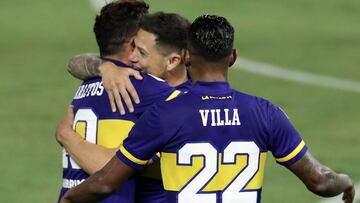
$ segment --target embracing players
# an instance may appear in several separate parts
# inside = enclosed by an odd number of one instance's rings
[[[159,152],[161,153],[161,167],[167,201],[180,203],[197,202],[213,203],[218,202],[261,202],[262,177],[264,170],[264,162],[267,151],[271,151],[277,162],[285,166],[301,179],[310,191],[326,197],[344,193],[343,198],[344,202],[352,202],[354,197],[354,187],[350,178],[344,174],[338,174],[321,164],[311,156],[303,140],[285,115],[278,107],[267,101],[258,97],[245,94],[232,89],[227,82],[227,75],[228,67],[235,63],[236,53],[233,48],[234,30],[225,18],[216,16],[205,15],[198,18],[192,23],[188,35],[189,44],[185,59],[189,67],[194,86],[187,94],[175,98],[169,101],[159,103],[151,107],[136,123],[120,149],[106,166],[79,185],[67,192],[61,202],[95,202],[112,193],[138,169],[144,167],[149,159]],[[72,117],[71,112],[65,121],[67,128],[71,128]]]
[[[111,158],[119,147],[133,125],[146,109],[154,103],[175,97],[180,93],[159,78],[143,73],[139,74],[136,70],[129,70],[135,74],[143,80],[130,79],[142,101],[136,105],[134,112],[124,115],[111,111],[107,94],[104,90],[103,81],[99,77],[87,79],[78,89],[72,103],[74,107],[75,117],[74,128],[78,133],[59,127],[57,131],[57,139],[64,148],[63,159],[63,185],[60,197],[69,189],[84,181],[87,177],[103,167]],[[117,1],[106,5],[96,19],[94,30],[99,47],[102,60],[109,61],[118,65],[117,69],[123,70],[133,64],[129,57],[133,54],[135,40],[140,25],[146,30],[146,25],[163,21],[164,25],[170,27],[174,32],[156,32],[152,33],[162,42],[163,38],[166,41],[158,46],[166,48],[161,49],[167,56],[164,66],[165,71],[177,70],[181,68],[186,77],[186,70],[180,56],[186,45],[186,34],[189,23],[183,18],[175,14],[159,13],[142,18],[147,13],[148,5],[140,1]],[[130,180],[114,194],[107,198],[104,202],[163,202],[164,197],[162,181],[146,178],[150,176],[145,174],[146,177],[138,176],[134,179]],[[172,45],[166,44],[175,38],[183,42]],[[149,70],[149,72],[161,77],[156,71]],[[134,192],[137,184],[142,185]],[[144,30],[143,34],[150,34]]]

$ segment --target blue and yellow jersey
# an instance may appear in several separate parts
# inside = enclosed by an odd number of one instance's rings
[[[271,103],[261,98],[245,94],[232,89],[227,82],[198,82],[188,93],[166,102],[162,102],[151,107],[139,120],[135,125],[117,153],[117,157],[125,163],[135,168],[140,168],[144,166],[149,158],[160,151],[161,172],[168,202],[188,203],[193,202],[219,203],[238,202],[260,202],[267,151],[271,151],[277,162],[282,165],[289,166],[298,160],[305,154],[307,147],[297,131],[292,125],[282,110]]]
[[[158,154],[151,159],[155,162],[153,164],[149,165],[141,171],[140,175],[136,177],[135,181],[136,189],[136,202],[153,203],[159,203],[166,202],[163,185],[161,178],[159,159]],[[182,93],[181,94],[188,91],[192,88],[192,84],[191,80],[188,80],[174,88]],[[175,97],[168,97],[169,100]],[[177,96],[177,92],[172,96]]]
[[[120,116],[119,112],[112,112],[109,102],[107,93],[104,88],[101,78],[94,78],[86,81],[80,85],[73,99],[72,103],[75,115],[74,120],[74,129],[86,140],[91,143],[97,144],[109,148],[115,148],[119,147],[127,136],[134,124],[144,112],[153,104],[157,102],[172,98],[180,93],[165,82],[145,73],[141,73],[144,80],[137,80],[131,77],[131,81],[141,99],[141,103],[134,106],[135,112]],[[63,183],[60,197],[70,188],[79,184],[87,178],[88,174],[80,168],[76,162],[71,158],[65,150],[63,150]],[[133,202],[135,196],[134,192],[135,184],[133,180],[130,180],[114,194],[101,202]],[[124,67],[126,65],[118,62],[117,65]]]

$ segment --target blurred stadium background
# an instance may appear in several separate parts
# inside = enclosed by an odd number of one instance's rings
[[[255,61],[313,74],[329,76],[358,82],[353,85],[354,91],[343,91],[332,88],[316,86],[263,76],[235,68],[229,73],[232,86],[241,91],[261,96],[270,100],[284,109],[303,136],[312,153],[322,162],[337,171],[349,173],[356,182],[360,182],[360,95],[358,87],[360,80],[360,0],[286,0],[259,0],[255,1],[237,0],[218,1],[214,0],[158,0],[149,2],[152,12],[161,10],[180,13],[192,20],[200,14],[207,13],[222,15],[228,18],[236,29],[236,46],[241,57]],[[84,52],[98,52],[92,31],[95,12],[89,1],[53,0],[36,0],[28,1],[0,0],[0,53],[1,57],[0,118],[1,139],[0,144],[0,202],[56,202],[61,182],[61,149],[54,139],[54,132],[57,122],[65,115],[65,111],[79,83],[65,71],[65,64],[70,56]],[[296,203],[319,202],[321,199],[310,193],[297,178],[284,168],[276,164],[270,153],[268,156],[263,193],[263,202],[289,202]]]

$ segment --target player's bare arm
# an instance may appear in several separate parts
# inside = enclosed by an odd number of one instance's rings
[[[70,202],[84,203],[97,202],[113,192],[134,173],[135,169],[125,164],[115,156],[105,165],[105,167],[87,179],[79,185],[69,190],[60,201],[60,203],[72,203]]]
[[[345,174],[339,174],[333,171],[329,168],[319,163],[308,151],[300,160],[288,167],[296,176],[298,176],[310,191],[318,195],[325,197],[330,197],[338,195],[343,193],[343,199],[345,203],[350,203],[354,201],[355,191],[354,186],[350,177]]]
[[[98,145],[90,143],[85,140],[77,133],[72,129],[72,126],[74,118],[73,109],[69,107],[67,115],[58,125],[56,131],[56,139],[65,149],[69,153],[71,157],[84,171],[90,175],[98,171],[105,166],[108,161],[113,157],[118,149],[116,148],[111,149]]]
[[[93,77],[100,76],[99,66],[103,63],[102,61],[97,54],[91,53],[84,53],[86,54],[77,55],[72,57],[69,61],[67,67],[68,72],[73,76],[78,79],[82,80],[86,80],[91,78]]]
[[[124,115],[125,111],[123,103],[121,99],[122,98],[130,112],[134,112],[134,109],[131,97],[137,105],[140,101],[138,95],[129,78],[130,76],[134,76],[136,79],[141,80],[142,78],[141,74],[137,71],[129,68],[123,68],[119,69],[116,65],[111,62],[101,60],[99,56],[95,54],[81,54],[83,55],[78,55],[71,58],[68,64],[68,71],[75,77],[79,79],[84,80],[94,77],[101,76],[103,81],[104,87],[108,94],[111,107],[113,112],[116,112],[116,106],[119,110],[120,114]]]

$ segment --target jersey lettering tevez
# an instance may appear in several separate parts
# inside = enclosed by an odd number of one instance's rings
[[[307,147],[297,131],[292,125],[282,110],[266,100],[239,92],[233,89],[225,82],[198,82],[188,93],[166,102],[159,103],[151,107],[139,120],[133,128],[117,153],[117,157],[129,166],[141,169],[148,159],[160,151],[161,172],[168,202],[188,203],[193,202],[200,203],[261,202],[261,192],[267,151],[271,151],[277,162],[282,165],[289,166],[298,160],[305,154]]]
[[[180,92],[169,86],[167,83],[145,73],[141,73],[144,80],[137,80],[131,77],[131,81],[138,94],[141,99],[141,103],[134,106],[135,112],[120,116],[119,112],[113,112],[112,113],[107,94],[104,88],[101,78],[95,78],[88,80],[81,84],[74,96],[72,103],[75,115],[74,122],[74,126],[75,131],[82,135],[84,139],[91,143],[97,144],[109,148],[114,148],[119,147],[123,140],[127,137],[130,130],[142,114],[153,104],[173,97],[180,93]],[[63,150],[63,185],[61,190],[60,197],[69,189],[79,184],[87,178],[88,174],[79,167],[77,163],[73,160],[65,150]],[[101,202],[134,202],[135,194],[135,185],[134,180],[129,180],[115,193]],[[119,62],[114,61],[118,66],[125,67],[127,66]]]

